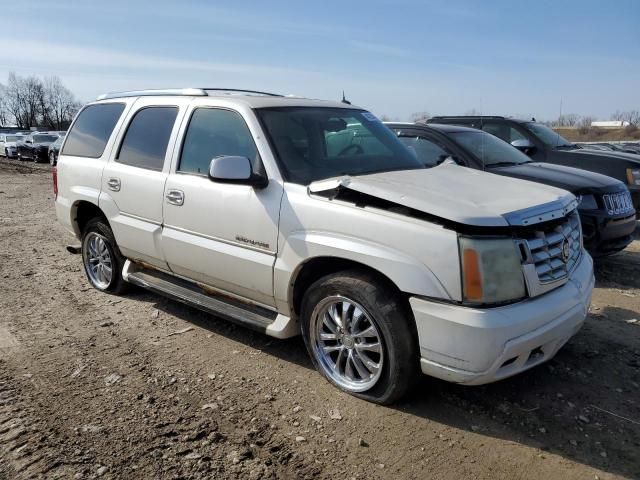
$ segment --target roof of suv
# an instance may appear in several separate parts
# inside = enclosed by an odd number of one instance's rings
[[[414,123],[392,122],[383,122],[388,126],[392,128],[427,128],[449,133],[456,132],[470,131],[474,132],[478,132],[478,130],[473,128],[458,125],[450,124],[445,124],[431,123],[427,124],[423,123]]]
[[[296,96],[285,96],[271,93],[247,90],[220,88],[186,88],[182,89],[158,89],[118,92],[109,93],[101,95],[97,98],[98,101],[117,98],[155,96],[159,97],[164,96],[214,97],[227,99],[243,103],[252,108],[281,107],[323,107],[360,109],[360,108],[343,102],[312,99]]]
[[[428,123],[432,122],[436,123],[440,120],[464,120],[469,119],[498,120],[504,120],[511,121],[519,123],[526,123],[530,122],[535,121],[534,119],[528,120],[521,119],[510,117],[491,115],[464,115],[460,116],[450,115],[444,115],[440,116],[436,116],[429,118]]]

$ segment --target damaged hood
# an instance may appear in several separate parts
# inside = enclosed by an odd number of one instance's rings
[[[476,226],[495,226],[528,225],[557,218],[576,206],[575,197],[567,191],[541,184],[492,174],[446,162],[430,169],[404,170],[351,177],[345,176],[314,182],[309,185],[309,192],[314,193],[332,190],[347,189],[407,207],[457,223]]]

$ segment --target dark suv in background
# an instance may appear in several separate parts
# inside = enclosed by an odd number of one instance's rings
[[[582,225],[585,248],[595,257],[617,252],[625,248],[633,239],[632,235],[636,227],[636,213],[632,205],[629,191],[621,181],[599,174],[574,168],[535,162],[514,147],[494,136],[476,129],[451,125],[386,123],[415,154],[422,163],[432,167],[446,160],[454,161],[460,165],[501,175],[549,185],[571,191],[579,200],[578,208]]]
[[[19,160],[31,160],[35,162],[43,162],[48,161],[48,152],[49,146],[59,138],[59,134],[39,133],[33,133],[23,138],[17,144],[17,155]]]
[[[430,119],[426,123],[449,124],[460,125],[483,130],[496,136],[516,147],[537,162],[544,162],[574,167],[599,173],[618,179],[627,185],[631,194],[634,207],[640,213],[640,156],[635,154],[611,151],[607,152],[590,149],[571,143],[549,127],[534,120],[521,120],[499,116],[437,116]]]

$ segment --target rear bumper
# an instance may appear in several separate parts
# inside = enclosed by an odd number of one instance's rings
[[[410,301],[418,331],[421,356],[421,368],[423,373],[452,382],[470,385],[487,384],[517,374],[552,358],[557,352],[581,327],[587,314],[594,284],[593,263],[590,256],[585,254],[569,281],[563,286],[540,297],[508,306],[486,309],[476,309],[432,302],[414,296]]]

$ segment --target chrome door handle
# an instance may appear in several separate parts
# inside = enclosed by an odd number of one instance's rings
[[[167,198],[168,203],[173,204],[171,205],[182,206],[184,203],[184,192],[183,192],[179,190],[169,190],[166,195],[166,200]]]
[[[110,177],[107,183],[109,189],[116,192],[120,191],[121,187],[121,182],[119,178],[112,177],[111,179]]]

